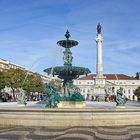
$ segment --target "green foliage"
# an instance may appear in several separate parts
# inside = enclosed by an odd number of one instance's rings
[[[12,68],[8,70],[5,72],[5,77],[6,85],[14,89],[20,88],[21,87],[25,76],[25,72],[23,70],[19,69],[12,69]]]
[[[9,87],[11,87],[13,93],[13,97],[15,101],[15,90],[22,87],[22,84],[25,76],[25,72],[23,70],[19,69],[11,69],[13,68],[6,70],[4,73],[5,85]]]
[[[134,91],[135,96],[139,97],[140,95],[140,85],[135,91],[135,93]]]
[[[15,90],[19,88],[21,88],[27,91],[28,93],[33,92],[44,93],[45,89],[43,82],[40,75],[36,74],[32,73],[34,74],[29,74],[26,72],[20,69],[10,69],[0,73],[0,89],[2,89],[6,86],[11,87],[13,93],[13,97],[15,101]]]
[[[44,93],[45,91],[45,87],[42,80],[40,75],[36,74],[31,74],[27,75],[27,76],[24,83],[23,88],[25,90],[29,93],[32,92]]]
[[[5,88],[6,82],[5,84],[4,72],[1,72],[0,70],[0,91]]]

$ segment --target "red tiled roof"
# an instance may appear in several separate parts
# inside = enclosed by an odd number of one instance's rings
[[[107,80],[136,80],[136,78],[128,76],[129,75],[119,74],[104,74],[104,76],[105,76]],[[90,75],[83,77],[77,79],[79,80],[91,80],[95,79],[96,75],[97,74],[90,74]]]

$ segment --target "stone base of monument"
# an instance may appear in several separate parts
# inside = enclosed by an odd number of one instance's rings
[[[85,101],[76,102],[70,101],[62,101],[56,105],[58,105],[58,108],[81,108],[85,107]]]

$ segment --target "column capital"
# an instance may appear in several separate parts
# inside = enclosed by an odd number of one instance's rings
[[[101,34],[97,34],[97,36],[95,40],[97,41],[95,42],[102,42],[103,40],[103,38]]]

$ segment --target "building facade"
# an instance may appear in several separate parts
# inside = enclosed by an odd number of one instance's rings
[[[111,95],[116,95],[118,89],[121,87],[123,88],[123,95],[127,97],[130,100],[137,100],[137,98],[134,94],[134,92],[140,84],[140,79],[139,79],[122,74],[104,74],[105,79],[106,80],[100,81],[101,87],[103,86],[101,85],[106,85],[104,86],[105,96],[106,94]],[[96,74],[90,74],[90,75],[83,77],[80,78],[75,80],[74,83],[74,84],[80,88],[82,96],[83,95],[86,99],[88,95],[91,100],[92,95],[93,96],[99,96],[98,92],[102,89],[99,87],[98,88],[99,91],[97,91],[96,76]]]
[[[1,59],[0,57],[0,71],[6,70],[11,68],[18,69],[16,68],[24,70],[26,69],[22,66],[11,62],[7,60]]]

